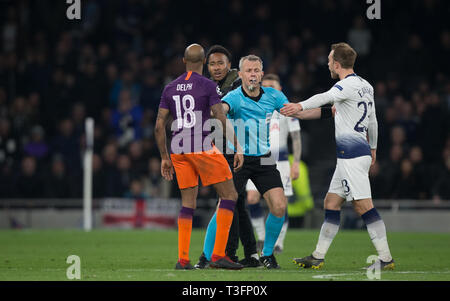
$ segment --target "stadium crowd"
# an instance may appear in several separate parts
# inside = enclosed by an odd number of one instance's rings
[[[327,65],[329,44],[341,41],[348,41],[358,53],[356,72],[374,84],[379,130],[377,162],[370,172],[374,199],[432,199],[437,202],[450,199],[450,30],[447,19],[449,12],[448,1],[429,0],[401,2],[383,1],[382,20],[367,20],[365,1],[340,0],[300,1],[285,4],[268,1],[193,1],[198,3],[165,0],[149,1],[124,0],[120,1],[82,0],[81,20],[67,20],[65,1],[40,0],[36,1],[2,1],[0,12],[0,198],[79,198],[82,194],[82,155],[85,147],[84,122],[86,116],[95,117],[95,134],[93,168],[94,198],[111,197],[178,197],[176,184],[164,181],[160,175],[160,163],[153,132],[160,95],[165,84],[184,72],[181,56],[187,45],[196,41],[206,48],[214,44],[223,44],[233,55],[232,67],[236,67],[240,57],[252,53],[263,58],[265,73],[277,73],[282,80],[284,92],[291,101],[297,102],[332,86]],[[334,156],[334,146],[314,134],[326,131],[331,138],[334,134],[328,122],[301,122],[302,132],[310,134],[304,146],[308,150],[303,158],[312,168],[317,161]],[[202,188],[199,197],[215,197],[210,189]]]

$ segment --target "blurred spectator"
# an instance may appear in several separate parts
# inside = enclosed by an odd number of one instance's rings
[[[400,176],[400,166],[403,155],[403,150],[402,146],[398,145],[393,145],[390,151],[390,155],[389,159],[382,163],[380,163],[381,167],[382,173],[386,180],[386,192],[388,198],[392,198],[394,187],[397,180]]]
[[[140,179],[139,179],[136,178],[131,181],[129,189],[124,195],[123,197],[135,200],[142,199],[146,200],[149,196],[144,192],[143,185]]]
[[[18,136],[23,137],[27,135],[31,127],[31,122],[29,108],[26,101],[26,97],[20,96],[13,100],[13,102],[11,105],[10,113],[11,119],[11,123],[13,130]]]
[[[143,114],[141,123],[142,133],[142,140],[145,140],[154,139],[154,127],[156,119],[156,112],[149,109],[148,109],[143,112]]]
[[[126,155],[119,155],[117,162],[118,172],[119,170],[119,175],[117,179],[116,179],[114,196],[118,197],[123,196],[130,186],[132,178],[131,163],[129,157]]]
[[[158,109],[161,95],[162,91],[159,83],[157,74],[153,72],[147,72],[143,78],[143,82],[140,99],[140,105],[144,110],[148,109],[152,111],[155,115]]]
[[[407,145],[406,142],[406,136],[404,128],[401,126],[394,126],[391,130],[391,141],[392,145],[398,145],[404,147]]]
[[[108,143],[104,148],[102,153],[103,163],[103,169],[105,173],[105,196],[110,197],[119,196],[117,193],[117,186],[116,188],[117,181],[120,177],[119,171],[117,167],[117,159],[118,157],[116,144],[112,143]]]
[[[417,185],[417,181],[413,173],[413,167],[412,162],[408,159],[403,159],[401,163],[400,170],[400,176],[397,180],[393,191],[392,198],[397,199],[418,199]]]
[[[363,59],[370,53],[372,38],[371,32],[367,29],[364,18],[364,17],[360,15],[355,17],[353,23],[353,27],[349,30],[348,35],[348,42],[355,50],[358,54],[358,60]]]
[[[108,105],[107,94],[107,82],[103,75],[99,73],[98,67],[93,58],[81,66],[81,74],[78,79],[77,86],[77,94],[80,100],[85,104],[86,110],[88,115],[94,118],[98,118],[101,108]]]
[[[131,163],[131,169],[134,175],[134,176],[139,177],[143,175],[147,172],[147,162],[145,156],[144,158],[142,143],[140,140],[135,141],[131,142],[128,148],[128,153]]]
[[[0,118],[0,169],[6,165],[7,166],[12,167],[14,163],[18,158],[20,154],[20,143],[19,138],[15,136],[12,132],[10,122],[7,118]]]
[[[79,139],[75,135],[74,130],[74,126],[72,120],[68,119],[63,119],[59,124],[59,133],[53,140],[51,144],[52,151],[55,153],[59,153],[63,156],[66,166],[71,170],[77,170],[81,169],[81,158],[80,160],[81,153]]]
[[[85,130],[86,111],[84,104],[80,102],[76,102],[72,107],[71,112],[71,116],[70,116],[73,123],[74,129],[74,134],[76,137],[80,137]]]
[[[386,179],[385,175],[381,173],[380,165],[378,161],[376,161],[374,165],[370,167],[369,176],[371,184],[371,188],[372,198],[375,199],[383,199],[387,198],[386,189],[387,186]]]
[[[41,126],[37,125],[38,126],[34,126],[31,130],[31,138],[29,142],[24,146],[24,151],[26,155],[34,157],[39,160],[45,160],[49,152],[49,148],[47,144],[44,139],[45,135],[44,130]]]
[[[45,176],[44,191],[44,196],[47,198],[71,198],[71,188],[69,180],[63,158],[59,155],[55,155],[51,162],[51,166],[49,174]]]
[[[133,73],[130,69],[127,69],[121,73],[121,79],[117,79],[114,84],[110,93],[110,105],[113,109],[120,107],[120,103],[123,91],[128,91],[128,96],[133,104],[138,104],[140,97],[140,91],[141,87],[134,79],[135,75]]]
[[[141,129],[140,124],[142,117],[142,110],[138,105],[134,105],[131,99],[131,95],[129,90],[123,90],[120,94],[118,109],[113,112],[112,119],[112,125],[115,131],[120,147],[124,147],[129,144],[133,140],[141,138]]]
[[[3,51],[6,52],[11,52],[16,50],[16,41],[18,34],[17,13],[14,7],[9,7],[7,11],[7,17],[2,32]]]
[[[440,168],[433,186],[432,191],[433,196],[432,197],[435,202],[438,203],[443,200],[450,200],[450,149],[446,150],[443,155],[444,162],[444,166]]]
[[[97,154],[94,154],[93,157],[92,167],[93,177],[93,187],[92,194],[93,198],[101,198],[105,197],[105,172],[103,168],[102,167],[102,161],[101,157]]]
[[[415,179],[416,183],[416,189],[418,193],[418,199],[430,199],[430,189],[431,185],[429,172],[427,167],[423,160],[423,156],[422,149],[418,146],[413,146],[410,150],[409,155],[409,159],[413,166],[413,170],[412,174]]]
[[[44,187],[41,175],[37,172],[36,160],[32,157],[27,156],[22,159],[20,172],[14,184],[15,192],[15,197],[24,199],[31,198],[40,198],[44,196]]]
[[[418,141],[422,148],[424,153],[424,158],[426,162],[439,161],[441,151],[443,148],[445,140],[449,135],[450,131],[448,118],[449,112],[444,111],[441,105],[441,98],[436,94],[434,93],[427,96],[426,99],[427,106],[421,117],[421,126],[418,132]]]
[[[171,183],[165,180],[161,176],[161,166],[159,158],[153,157],[148,160],[148,176],[146,177],[144,182],[145,188],[149,196],[154,197],[166,198],[170,197],[170,187]]]

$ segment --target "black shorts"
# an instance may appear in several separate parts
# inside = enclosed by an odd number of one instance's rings
[[[246,186],[249,179],[253,182],[261,195],[262,195],[270,189],[279,187],[284,189],[279,171],[278,170],[274,161],[269,161],[270,154],[258,157],[254,156],[244,156],[244,163],[242,168],[236,173],[233,172],[233,178],[238,195],[246,192]],[[233,170],[234,155],[225,155],[231,169]]]

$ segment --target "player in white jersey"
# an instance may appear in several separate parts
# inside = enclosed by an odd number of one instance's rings
[[[356,212],[361,216],[365,223],[370,237],[378,253],[378,261],[368,268],[374,268],[377,264],[383,269],[394,269],[394,263],[388,245],[385,224],[373,205],[368,174],[371,165],[375,164],[378,133],[378,125],[376,117],[373,88],[367,81],[355,74],[353,68],[357,53],[346,43],[332,44],[328,60],[329,70],[333,79],[341,79],[329,91],[315,95],[303,102],[286,104],[280,112],[285,115],[297,117],[302,119],[301,113],[321,106],[328,103],[333,103],[336,109],[335,120],[335,130],[337,157],[337,165],[327,194],[324,201],[325,219],[321,229],[318,242],[315,251],[309,256],[302,258],[294,258],[294,263],[305,268],[321,268],[324,263],[324,258],[339,228],[340,220],[340,210],[345,201],[351,201]]]
[[[284,194],[288,197],[293,195],[292,180],[298,179],[299,173],[299,165],[301,154],[301,148],[300,125],[298,119],[284,116],[275,111],[272,116],[270,123],[270,129],[269,136],[272,156],[277,160],[277,169],[279,170],[284,188]],[[247,198],[252,224],[258,237],[257,247],[260,252],[264,244],[265,230],[265,217],[260,202],[261,196],[253,182],[249,180],[246,187],[247,193]],[[267,87],[271,87],[280,91],[282,90],[279,77],[274,74],[266,74],[262,80],[262,86]],[[288,225],[288,217],[286,212],[285,220],[274,249],[274,253],[282,253],[284,242]],[[292,167],[288,160],[288,135],[291,135],[294,160]]]

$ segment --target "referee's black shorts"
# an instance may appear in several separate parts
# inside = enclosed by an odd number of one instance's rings
[[[237,190],[238,194],[245,193],[247,183],[249,179],[253,182],[261,195],[273,188],[279,187],[284,189],[279,171],[276,167],[276,162],[271,159],[269,154],[262,156],[244,156],[244,163],[242,168],[237,172],[233,174],[233,178],[236,190]],[[231,169],[233,170],[234,155],[225,155]]]

